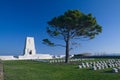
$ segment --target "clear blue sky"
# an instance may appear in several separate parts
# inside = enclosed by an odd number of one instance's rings
[[[35,39],[36,48],[38,53],[42,53],[57,54],[64,54],[64,50],[66,49],[59,47],[52,47],[52,48],[42,44],[42,39],[46,38],[50,38],[49,37],[46,32],[47,21],[51,20],[53,17],[58,16],[64,13],[66,10],[71,9],[78,9],[82,12],[86,14],[88,13],[92,13],[96,18],[98,23],[102,26],[103,26],[103,32],[98,36],[94,39],[89,41],[78,41],[82,44],[79,47],[71,51],[71,54],[76,53],[76,54],[84,52],[90,52],[95,53],[99,52],[114,53],[120,53],[120,0],[1,0],[0,3],[0,55],[22,55],[25,41],[25,38],[28,36],[33,36]],[[53,41],[56,42],[63,43],[63,41],[55,40]]]

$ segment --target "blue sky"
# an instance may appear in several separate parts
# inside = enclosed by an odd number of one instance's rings
[[[69,9],[75,10],[73,9],[78,9],[82,12],[86,14],[91,13],[96,17],[97,21],[103,28],[103,32],[94,39],[89,41],[78,41],[81,45],[73,50],[72,49],[71,54],[76,54],[84,52],[99,53],[120,53],[120,0],[1,0],[0,3],[0,55],[22,55],[25,41],[25,39],[27,36],[31,36],[35,38],[36,49],[38,53],[48,54],[46,53],[53,54],[64,54],[64,50],[66,49],[59,47],[49,47],[45,45],[42,44],[42,39],[47,38],[51,38],[47,35],[46,31],[47,21],[51,20],[53,17],[58,16],[62,14]],[[54,42],[63,43],[65,42],[53,39]]]

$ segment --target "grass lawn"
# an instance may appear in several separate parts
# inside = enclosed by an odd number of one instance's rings
[[[78,69],[76,64],[53,64],[40,62],[30,61],[4,61],[4,70],[5,80],[120,80],[120,73],[114,73],[108,72],[112,69],[103,70],[99,70],[95,71],[87,69]]]

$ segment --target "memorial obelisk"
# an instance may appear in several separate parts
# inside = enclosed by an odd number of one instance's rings
[[[34,40],[34,38],[32,37],[27,37],[25,42],[24,55],[24,56],[35,55],[36,53],[35,45]]]

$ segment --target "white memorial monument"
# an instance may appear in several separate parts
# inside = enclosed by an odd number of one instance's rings
[[[37,54],[36,51],[35,47],[34,38],[32,37],[27,37],[25,43],[24,51],[23,56],[20,56],[17,58],[22,59],[52,59],[52,56],[48,54]]]
[[[24,54],[22,54],[27,56],[28,55],[35,55],[36,53],[35,45],[34,40],[34,38],[32,37],[27,37],[26,40],[24,51]]]
[[[52,55],[48,54],[37,54],[36,52],[34,40],[34,37],[27,37],[25,43],[24,52],[23,50],[23,55],[21,56],[16,57],[12,56],[0,56],[0,59],[3,60],[25,60],[38,59],[52,59]]]

